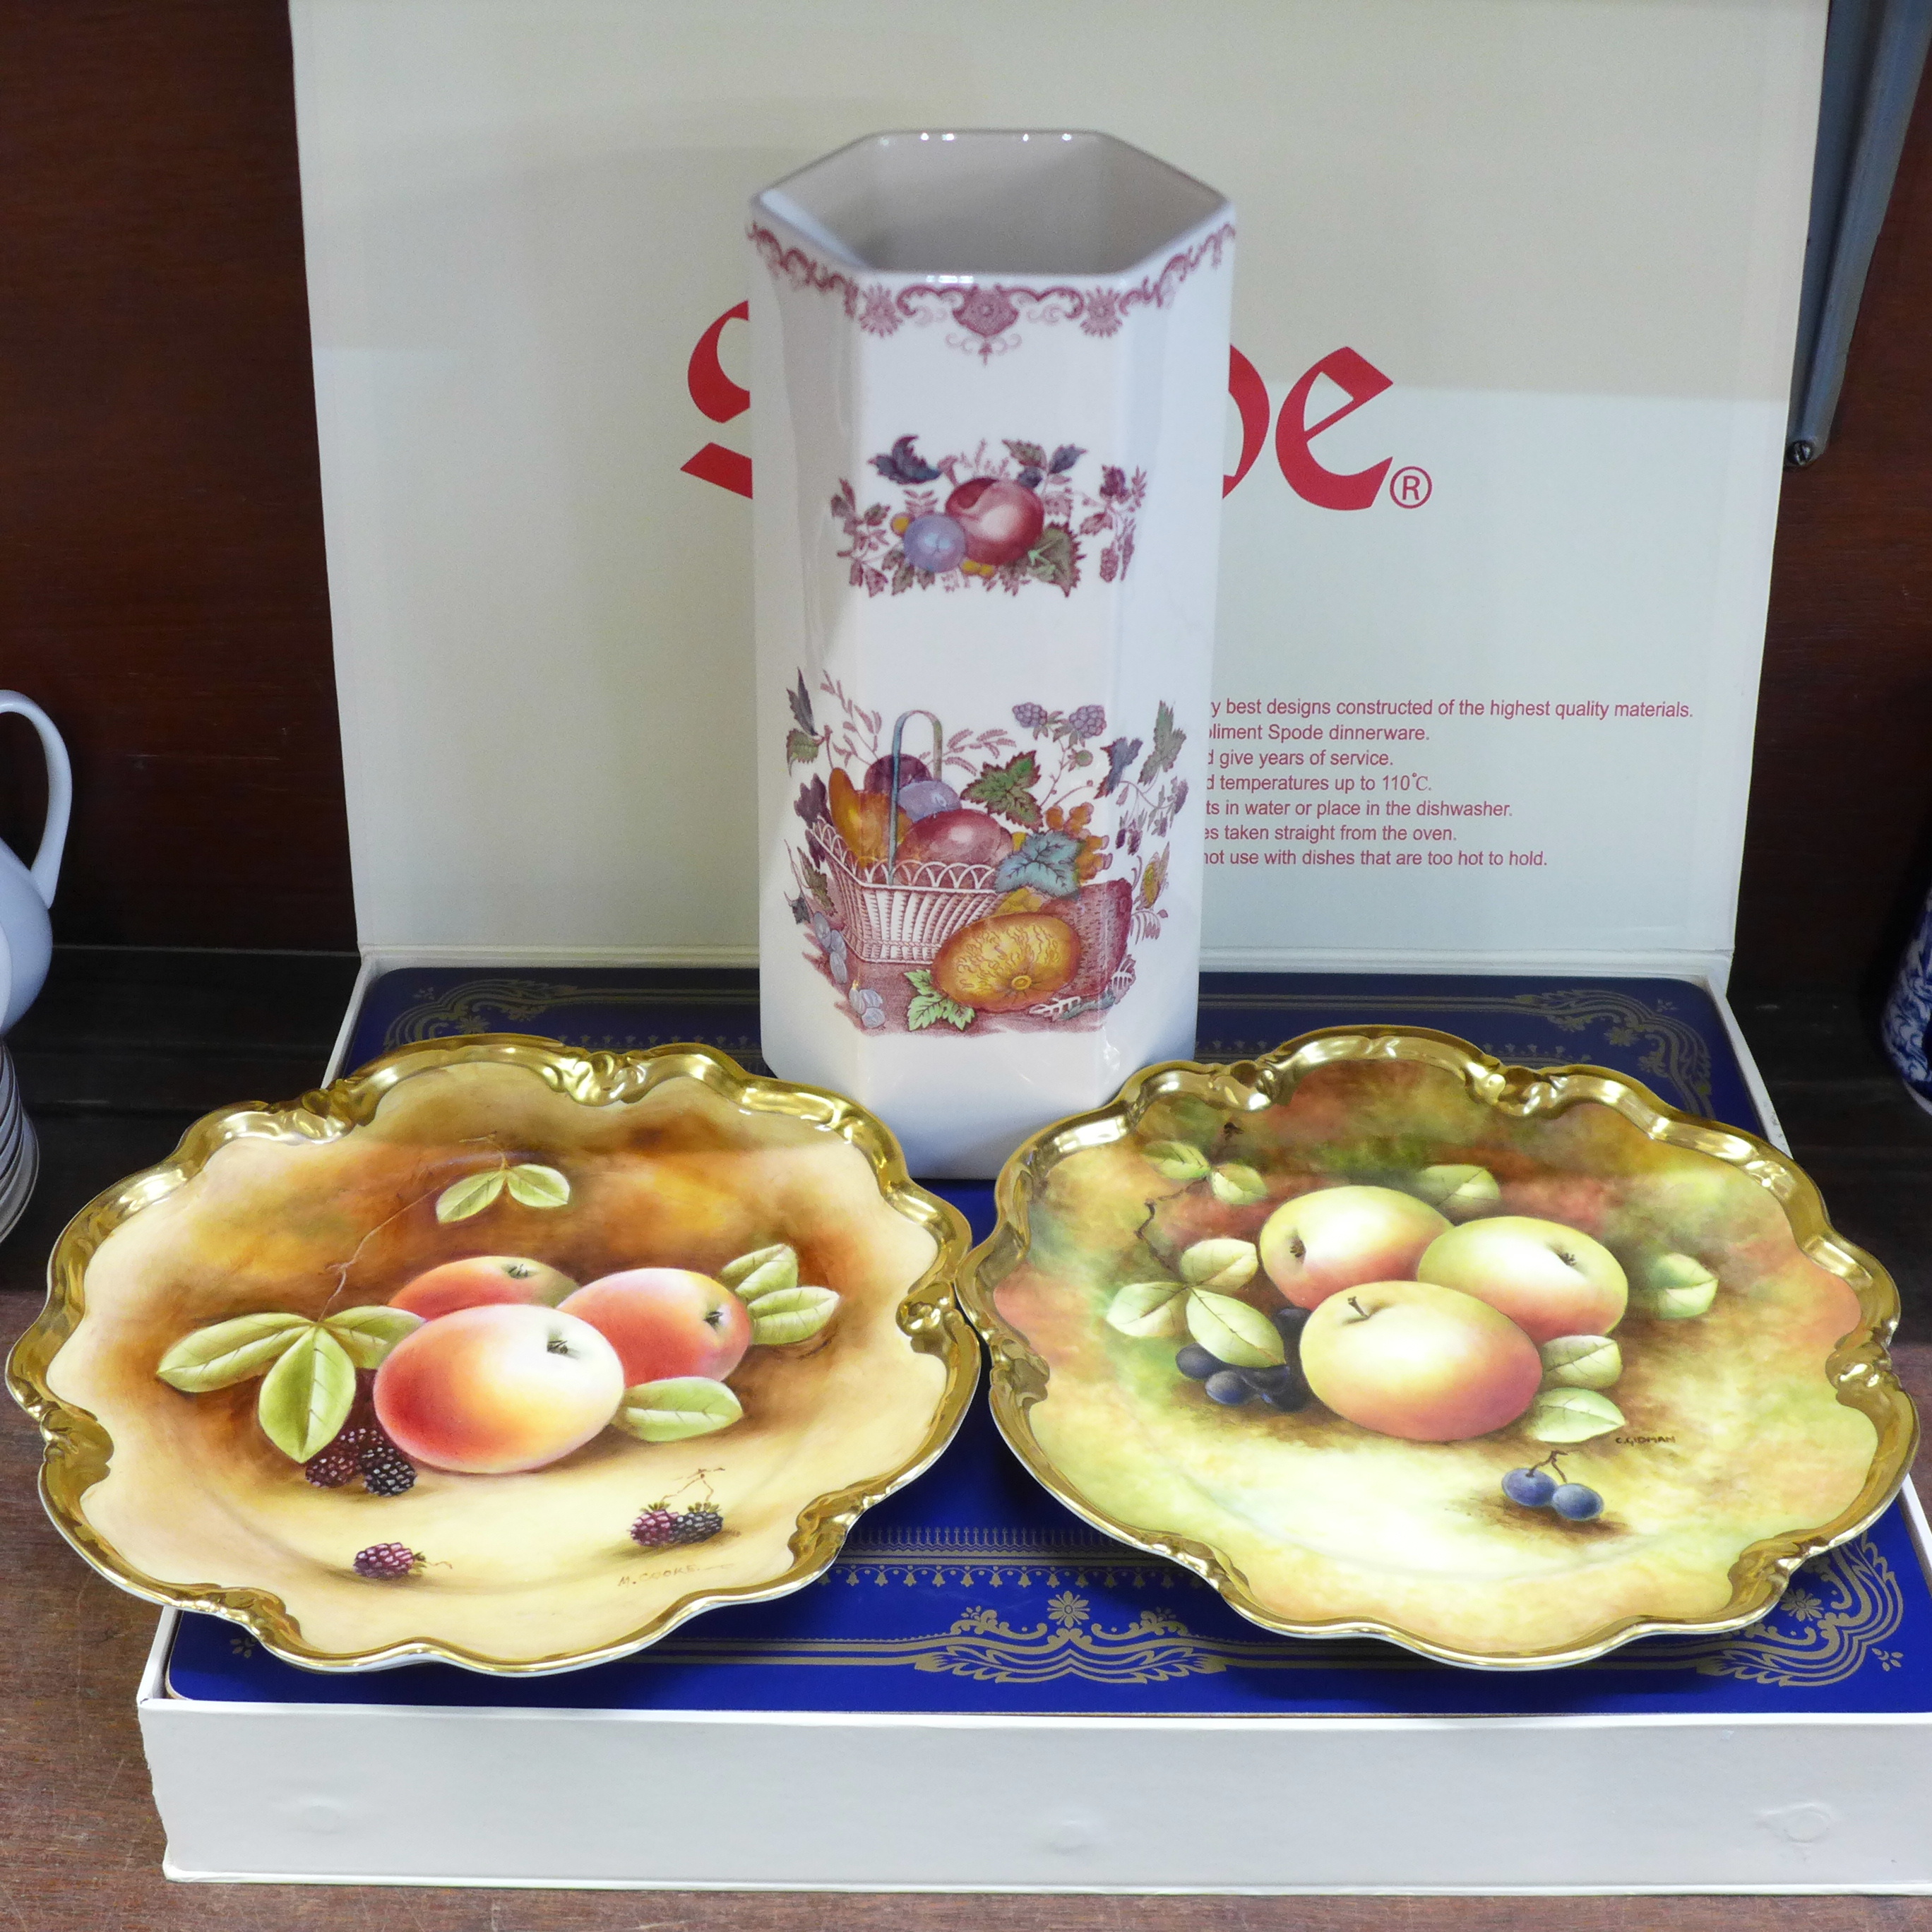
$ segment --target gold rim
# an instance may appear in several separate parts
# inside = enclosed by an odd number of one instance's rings
[[[50,1261],[47,1303],[8,1358],[8,1386],[44,1433],[41,1496],[53,1523],[82,1558],[119,1586],[155,1603],[212,1613],[243,1624],[275,1656],[314,1669],[346,1672],[413,1659],[445,1661],[497,1676],[534,1676],[610,1660],[642,1648],[702,1611],[725,1604],[766,1601],[810,1583],[830,1565],[858,1516],[922,1472],[952,1441],[977,1382],[980,1352],[954,1298],[954,1281],[971,1242],[964,1215],[912,1182],[896,1140],[880,1120],[832,1092],[749,1075],[728,1055],[704,1045],[680,1043],[626,1053],[575,1051],[536,1036],[493,1034],[404,1047],[281,1108],[248,1105],[209,1114],[190,1128],[168,1160],[106,1190],[77,1214],[62,1233]],[[846,1140],[868,1159],[885,1202],[932,1235],[938,1249],[933,1264],[900,1300],[896,1321],[915,1351],[940,1358],[947,1379],[919,1449],[897,1467],[819,1497],[802,1509],[790,1543],[790,1567],[766,1582],[691,1592],[619,1640],[594,1649],[526,1660],[502,1660],[426,1636],[356,1652],[325,1652],[308,1645],[280,1597],[262,1588],[169,1582],[138,1570],[88,1524],[81,1505],[86,1492],[106,1474],[113,1444],[97,1418],[55,1396],[46,1380],[52,1364],[83,1316],[86,1271],[94,1255],[116,1228],[192,1179],[223,1145],[242,1138],[318,1142],[336,1139],[372,1120],[382,1098],[401,1081],[428,1070],[479,1062],[527,1068],[556,1090],[586,1106],[633,1102],[671,1078],[694,1078],[746,1114],[784,1115]]]
[[[1831,1228],[1818,1188],[1787,1156],[1754,1135],[1674,1109],[1638,1081],[1588,1064],[1535,1070],[1504,1064],[1459,1037],[1436,1030],[1370,1026],[1311,1031],[1256,1059],[1221,1066],[1173,1061],[1133,1075],[1108,1106],[1042,1130],[1011,1156],[996,1182],[998,1226],[966,1260],[958,1298],[990,1352],[990,1406],[1004,1439],[1048,1491],[1084,1520],[1131,1546],[1171,1559],[1201,1576],[1251,1622],[1283,1634],[1306,1637],[1377,1636],[1444,1663],[1484,1668],[1540,1668],[1586,1662],[1640,1636],[1719,1634],[1755,1622],[1776,1604],[1796,1570],[1814,1556],[1862,1532],[1890,1504],[1910,1468],[1919,1437],[1917,1414],[1892,1366],[1887,1347],[1900,1312],[1898,1288],[1884,1268]],[[1732,1600],[1713,1618],[1691,1619],[1632,1616],[1611,1622],[1574,1644],[1504,1654],[1460,1650],[1374,1617],[1301,1621],[1282,1616],[1256,1598],[1240,1570],[1205,1544],[1124,1521],[1091,1502],[1061,1474],[1033,1433],[1030,1412],[1048,1390],[1048,1366],[994,1306],[994,1291],[1029,1252],[1029,1212],[1052,1168],[1069,1154],[1126,1137],[1156,1100],[1181,1093],[1231,1112],[1258,1111],[1286,1100],[1309,1070],[1338,1060],[1403,1060],[1432,1064],[1455,1074],[1472,1094],[1502,1112],[1520,1117],[1553,1117],[1584,1101],[1612,1107],[1654,1141],[1696,1150],[1735,1166],[1774,1197],[1804,1255],[1853,1288],[1862,1319],[1834,1348],[1826,1366],[1839,1402],[1870,1417],[1879,1439],[1865,1480],[1852,1504],[1826,1525],[1753,1543],[1731,1567]]]

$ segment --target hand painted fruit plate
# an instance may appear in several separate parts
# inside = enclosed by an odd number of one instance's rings
[[[951,1294],[970,1237],[957,1210],[910,1184],[892,1136],[856,1106],[830,1094],[752,1076],[709,1048],[586,1054],[515,1036],[412,1046],[285,1108],[242,1108],[204,1118],[166,1162],[102,1195],[68,1227],[53,1257],[48,1308],[14,1351],[10,1379],[46,1436],[42,1490],[56,1523],[94,1566],[137,1594],[231,1616],[292,1662],[341,1670],[431,1656],[488,1672],[530,1673],[571,1667],[634,1651],[709,1606],[782,1595],[823,1572],[858,1514],[920,1472],[950,1440],[976,1379],[978,1347]]]
[[[1103,1531],[1192,1568],[1256,1622],[1298,1636],[1375,1635],[1460,1665],[1538,1667],[1584,1660],[1642,1634],[1735,1629],[1768,1611],[1799,1563],[1864,1527],[1891,1499],[1910,1463],[1918,1424],[1886,1353],[1899,1302],[1882,1269],[1829,1229],[1816,1189],[1783,1154],[1750,1136],[1676,1112],[1636,1082],[1598,1068],[1507,1068],[1449,1035],[1371,1028],[1314,1034],[1231,1068],[1172,1064],[1138,1074],[1108,1107],[1044,1130],[1016,1152],[999,1180],[999,1228],[968,1262],[961,1296],[993,1352],[993,1409],[1008,1442],[1052,1492]]]

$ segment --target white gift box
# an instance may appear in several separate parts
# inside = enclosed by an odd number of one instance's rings
[[[1244,1644],[1205,1636],[1204,1586],[1157,1623],[1086,1615],[1135,1558],[1104,1547],[999,1553],[942,1528],[894,1544],[860,1535],[818,1591],[919,1582],[952,1558],[959,1601],[1004,1596],[992,1652],[948,1660],[958,1642],[828,1644],[786,1604],[762,1613],[777,1639],[709,1638],[700,1627],[645,1658],[671,1670],[654,1690],[633,1671],[602,1705],[566,1678],[510,1688],[481,1677],[408,1693],[386,1676],[369,1688],[263,1662],[246,1637],[206,1618],[163,1617],[139,1707],[172,1876],[200,1879],[668,1887],[1430,1892],[1932,1889],[1916,1808],[1932,1755],[1928,1529],[1910,1489],[1888,1531],[1893,1560],[1862,1544],[1834,1586],[1804,1578],[1781,1632],[1678,1659],[1667,1696],[1630,1699],[1610,1672],[1382,1674],[1338,1699],[1290,1689],[1282,1714],[1202,1694],[1240,1670]],[[1668,1069],[1663,1089],[1775,1123],[1729,1012],[1704,1061],[1681,1017],[1697,1000],[1688,982],[1670,1013],[1654,981],[1622,982],[1646,996],[1478,994],[1486,982],[1444,979],[1429,995],[1337,980],[1318,996],[1374,1012],[1405,999],[1434,1024],[1522,1030],[1539,1012],[1627,1029]],[[357,990],[358,1010],[388,971],[402,986],[381,1027],[345,1025],[334,1062],[534,1002],[531,975],[398,971],[431,962],[372,956]],[[677,997],[632,998],[569,974],[550,1023],[603,1033],[629,1005],[632,1031],[603,1044],[643,1043]],[[1079,1667],[1028,1709],[1017,1684],[1051,1672],[1067,1638],[1090,1640]],[[768,1666],[751,1690],[706,1696],[704,1664]],[[1091,1708],[1112,1643],[1128,1665],[1124,1711]],[[871,1667],[858,1696],[842,1705],[829,1666],[852,1654]],[[1331,1646],[1268,1642],[1322,1670]],[[1004,1461],[999,1444],[969,1432],[957,1450]],[[1075,1632],[1030,1624],[1040,1608]],[[1318,1024],[1319,1005],[1280,1024]],[[982,1610],[952,1628],[987,1629]]]
[[[164,1618],[139,1698],[144,1742],[169,1836],[168,1873],[180,1879],[667,1888],[1288,1892],[1928,1892],[1932,1874],[1918,1798],[1932,1762],[1928,1718],[1740,1717],[1722,1723],[1568,1718],[955,1718],[778,1713],[245,1706],[183,1702],[165,1692],[172,1612]],[[1927,1526],[1908,1490],[1914,1533],[1923,1553]]]
[[[1768,1129],[1771,1110],[1720,995],[1728,968],[1826,0],[1715,9],[1695,0],[1496,0],[1447,10],[1384,0],[983,4],[955,21],[824,0],[292,0],[329,575],[364,978],[418,962],[751,963],[758,918],[742,210],[748,194],[815,155],[879,128],[1099,127],[1215,183],[1241,212],[1210,771],[1204,960],[1210,968],[1677,975],[1712,988]],[[171,1612],[140,1693],[143,1733],[176,1877],[545,1886],[1422,1891],[1932,1890],[1915,1796],[1932,1763],[1932,1714],[1775,1696],[1756,1709],[1461,1715],[1406,1708],[1262,1716],[506,1706],[236,1701],[170,1694]],[[1925,1523],[1906,1492],[1916,1559],[1893,1566],[1898,1603],[1924,1600]]]

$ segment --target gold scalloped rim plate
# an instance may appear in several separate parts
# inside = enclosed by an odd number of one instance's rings
[[[1787,1156],[1756,1136],[1674,1109],[1640,1083],[1612,1070],[1582,1064],[1534,1070],[1504,1064],[1458,1036],[1431,1030],[1367,1026],[1321,1030],[1298,1036],[1258,1058],[1220,1066],[1174,1061],[1142,1070],[1106,1106],[1046,1127],[1022,1145],[1004,1165],[996,1185],[998,1226],[967,1259],[958,1298],[990,1352],[990,1406],[1006,1442],[1044,1486],[1076,1514],[1130,1546],[1174,1561],[1200,1576],[1251,1622],[1285,1635],[1316,1639],[1373,1636],[1448,1664],[1492,1669],[1546,1668],[1587,1662],[1639,1637],[1721,1634],[1754,1623],[1776,1605],[1796,1570],[1815,1556],[1860,1534],[1888,1506],[1908,1474],[1919,1438],[1917,1413],[1892,1369],[1887,1347],[1900,1312],[1898,1288],[1883,1267],[1830,1227],[1818,1188]],[[1777,1202],[1803,1255],[1852,1288],[1862,1318],[1832,1351],[1826,1369],[1839,1402],[1868,1416],[1878,1438],[1873,1460],[1854,1502],[1828,1522],[1750,1544],[1731,1567],[1732,1600],[1716,1615],[1690,1620],[1639,1615],[1617,1618],[1561,1647],[1504,1654],[1449,1646],[1371,1616],[1304,1621],[1259,1600],[1239,1570],[1208,1544],[1122,1519],[1090,1501],[1059,1468],[1034,1434],[1030,1412],[1047,1393],[1049,1366],[994,1305],[995,1290],[1029,1252],[1029,1211],[1055,1165],[1069,1155],[1128,1136],[1152,1103],[1181,1092],[1231,1112],[1257,1111],[1287,1099],[1306,1072],[1340,1060],[1420,1061],[1452,1072],[1478,1100],[1509,1115],[1550,1118],[1586,1101],[1610,1106],[1653,1140],[1714,1157],[1748,1177]]]
[[[272,1654],[296,1664],[335,1672],[379,1668],[417,1660],[439,1660],[492,1675],[536,1676],[613,1660],[647,1646],[703,1611],[723,1604],[766,1601],[796,1591],[820,1576],[836,1558],[856,1518],[922,1473],[952,1441],[978,1381],[979,1348],[955,1298],[953,1282],[971,1242],[969,1227],[958,1210],[914,1184],[890,1130],[857,1104],[829,1091],[750,1075],[726,1054],[702,1044],[676,1043],[624,1053],[575,1051],[536,1036],[492,1034],[406,1046],[280,1108],[248,1104],[210,1113],[188,1130],[169,1159],[101,1192],[68,1223],[50,1258],[48,1301],[8,1358],[8,1388],[40,1426],[45,1444],[40,1490],[52,1522],[85,1560],[122,1588],[154,1603],[215,1614],[243,1625]],[[784,1571],[752,1583],[692,1591],[617,1640],[579,1652],[506,1660],[427,1635],[356,1652],[322,1652],[308,1642],[281,1598],[268,1589],[178,1582],[142,1573],[92,1527],[82,1507],[87,1491],[106,1475],[114,1444],[94,1416],[61,1400],[49,1387],[50,1368],[82,1318],[88,1263],[111,1233],[194,1178],[220,1148],[239,1138],[333,1141],[372,1120],[382,1100],[402,1081],[424,1071],[478,1062],[529,1068],[555,1090],[588,1106],[635,1102],[668,1080],[691,1078],[746,1115],[782,1115],[849,1142],[871,1166],[882,1200],[933,1239],[935,1258],[898,1302],[896,1322],[914,1352],[937,1357],[946,1375],[928,1427],[914,1454],[894,1466],[817,1497],[800,1511]]]

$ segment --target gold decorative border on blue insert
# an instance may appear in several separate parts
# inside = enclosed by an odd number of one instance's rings
[[[1643,1047],[1636,1066],[1701,1112],[1712,1108],[1712,1055],[1708,1043],[1690,1022],[1675,1015],[1668,1000],[1648,1002],[1614,988],[1592,986],[1501,994],[1459,991],[1452,994],[1351,992],[1348,999],[1370,1016],[1371,1009],[1387,1008],[1418,1019],[1480,1012],[1537,1017],[1567,1034],[1578,1034],[1607,1022],[1606,1045]],[[535,1018],[549,1010],[600,1006],[649,1010],[690,1006],[694,996],[689,988],[594,987],[506,976],[470,980],[406,1006],[388,1024],[384,1050],[423,1040],[502,1029],[511,1022]],[[1333,1010],[1337,996],[1333,992],[1202,992],[1199,1004],[1204,1034],[1214,1014],[1228,1011],[1305,1014]],[[706,987],[700,996],[704,1006],[742,1006],[751,1017],[746,1029],[711,1041],[754,1070],[764,1070],[756,1022],[758,996],[754,988]],[[1220,1064],[1271,1050],[1280,1041],[1272,1034],[1265,1038],[1215,1040],[1200,1050],[1204,1062]],[[1485,1050],[1517,1064],[1538,1066],[1556,1064],[1556,1059],[1526,1042],[1492,1039]],[[655,1033],[583,1040],[588,1047],[614,1051],[669,1043],[684,1035]]]
[[[908,1669],[992,1683],[1033,1685],[1069,1678],[1116,1686],[1142,1685],[1228,1671],[1418,1670],[1436,1667],[1411,1654],[1371,1641],[1203,1639],[1168,1609],[1150,1607],[1120,1627],[1098,1623],[1081,1588],[1090,1580],[1161,1590],[1208,1590],[1204,1581],[1160,1558],[1077,1546],[1000,1546],[1006,1540],[962,1534],[950,1545],[940,1532],[907,1548],[890,1544],[842,1556],[818,1587],[954,1583],[1052,1588],[1043,1622],[1022,1624],[989,1606],[970,1606],[943,1632],[901,1638],[801,1640],[673,1638],[656,1646],[652,1656],[668,1662]],[[1885,1646],[1904,1620],[1904,1596],[1897,1572],[1868,1538],[1861,1535],[1808,1564],[1774,1611],[1744,1632],[1696,1644],[1664,1640],[1647,1650],[1610,1654],[1583,1667],[1592,1672],[1688,1672],[1778,1688],[1819,1690],[1846,1681],[1870,1663],[1888,1672],[1903,1664],[1902,1652]]]
[[[707,1038],[702,1042],[729,1052],[749,1071],[766,1073],[757,1024],[758,994],[754,988],[706,987],[699,995],[687,988],[594,987],[506,977],[471,980],[406,1007],[391,1021],[384,1036],[383,1051],[416,1042],[464,1035],[514,1030],[509,1022],[534,1018],[552,1010],[588,1006],[688,1009],[697,998],[705,1006],[742,1006],[751,1017],[746,1030]],[[691,1036],[683,1030],[574,1039],[573,1045],[590,1050],[627,1051],[686,1042]]]
[[[1567,1034],[1578,1034],[1608,1021],[1605,1044],[1621,1048],[1650,1042],[1637,1058],[1638,1069],[1659,1082],[1677,1090],[1684,1102],[1707,1114],[1713,1106],[1712,1061],[1708,1043],[1691,1023],[1675,1015],[1668,1000],[1649,1004],[1615,988],[1592,986],[1506,994],[1350,992],[1347,1003],[1370,1018],[1374,1008],[1390,1008],[1406,1022],[1484,1013],[1534,1015]],[[1213,1040],[1211,1052],[1205,1039],[1211,1014],[1221,1010],[1308,1014],[1333,1012],[1338,1002],[1334,992],[1225,993],[1204,990],[1198,1002],[1203,1042],[1196,1054],[1203,1064],[1225,1064],[1274,1050],[1279,1037]],[[1520,1042],[1489,1038],[1484,1051],[1515,1064],[1540,1066],[1558,1064],[1557,1059]]]

